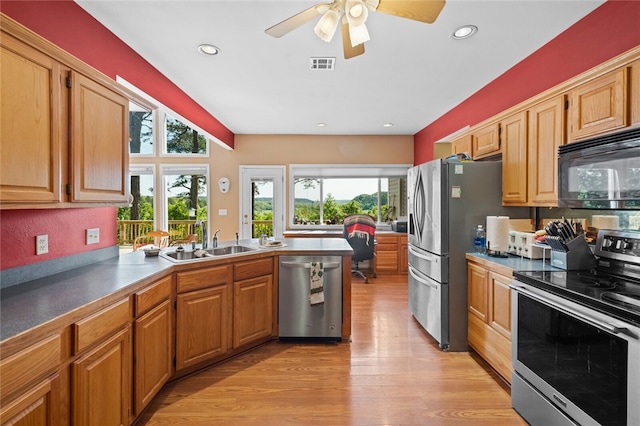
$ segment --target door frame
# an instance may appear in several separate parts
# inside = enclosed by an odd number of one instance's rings
[[[248,239],[252,237],[251,232],[251,224],[244,220],[246,214],[251,214],[251,206],[252,188],[251,183],[253,179],[257,179],[273,180],[273,229],[275,238],[282,238],[285,227],[285,212],[286,208],[285,199],[285,178],[286,166],[244,165],[239,165],[240,184],[239,211],[239,227],[241,239]]]

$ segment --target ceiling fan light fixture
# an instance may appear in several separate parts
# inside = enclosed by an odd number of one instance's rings
[[[351,41],[352,47],[354,47],[363,43],[370,40],[370,37],[366,25],[362,24],[357,26],[349,25],[349,36]]]
[[[453,32],[452,37],[453,39],[460,40],[468,38],[474,35],[478,30],[477,26],[471,25],[466,25],[461,27],[460,27]]]
[[[322,40],[326,42],[330,42],[334,35],[338,26],[340,19],[340,13],[334,9],[330,7],[323,15],[318,22],[314,28],[315,34]]]

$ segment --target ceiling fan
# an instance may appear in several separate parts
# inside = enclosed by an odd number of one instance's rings
[[[341,23],[344,57],[348,59],[364,53],[364,42],[370,40],[369,34],[365,24],[370,10],[426,23],[433,23],[440,13],[445,4],[445,0],[334,0],[329,3],[319,3],[265,30],[267,34],[279,38],[316,17],[322,15],[315,27],[314,31],[318,37],[327,42],[331,41],[339,23]]]

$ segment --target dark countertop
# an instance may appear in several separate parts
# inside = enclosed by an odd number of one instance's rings
[[[537,259],[535,260],[509,254],[507,258],[488,256],[487,254],[473,253],[467,253],[466,255],[467,259],[474,258],[484,262],[490,262],[509,268],[514,271],[535,271],[562,270],[550,265],[548,260]]]
[[[174,266],[179,265],[161,257],[146,257],[142,251],[138,251],[118,256],[93,264],[2,289],[0,293],[0,342],[89,305],[97,304],[95,308],[101,308],[100,301],[104,300],[107,305],[113,297],[123,297],[137,290],[135,286],[147,285],[155,280],[172,272]],[[258,253],[271,252],[278,254],[287,254],[321,252],[343,255],[353,253],[345,239],[305,238],[303,239],[285,239],[285,247],[261,249]],[[228,261],[231,255],[218,258],[210,258],[189,263]],[[257,240],[241,240],[241,244],[257,246]],[[256,252],[234,255],[239,259]],[[223,242],[221,246],[233,244],[236,242]],[[171,247],[168,251],[176,249]]]

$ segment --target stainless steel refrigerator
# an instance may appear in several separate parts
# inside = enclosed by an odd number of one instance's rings
[[[498,215],[513,218],[529,218],[529,209],[522,207],[502,207],[501,161],[473,162],[463,162],[437,159],[409,169],[407,184],[409,216],[408,242],[409,262],[408,285],[410,311],[427,332],[435,338],[444,351],[467,351],[467,271],[465,254],[474,250],[473,242],[476,225],[486,223],[486,216]]]

